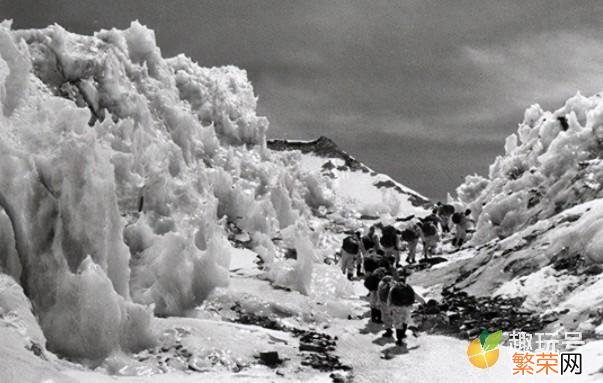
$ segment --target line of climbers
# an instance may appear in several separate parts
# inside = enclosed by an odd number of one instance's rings
[[[405,268],[395,269],[389,258],[382,258],[382,264],[375,264],[371,262],[367,262],[366,266],[367,276],[364,281],[364,285],[369,291],[368,297],[370,306],[371,322],[382,325],[384,329],[383,337],[393,337],[393,331],[395,328],[396,342],[397,345],[401,345],[406,337],[406,332],[410,320],[413,303],[417,302],[423,304],[425,303],[424,298],[415,292],[411,286],[405,281],[408,274]]]
[[[441,253],[441,246],[445,238],[453,233],[452,246],[459,250],[466,243],[468,234],[474,224],[471,214],[471,210],[467,209],[463,212],[455,211],[454,206],[438,203],[433,209],[431,214],[418,219],[413,216],[402,220],[408,222],[400,228],[390,225],[385,226],[380,223],[372,225],[364,235],[359,231],[350,236],[344,238],[340,252],[340,264],[342,272],[347,275],[348,279],[353,279],[355,272],[358,278],[364,275],[363,267],[364,261],[367,257],[391,257],[396,267],[401,267],[401,253],[406,250],[407,256],[405,260],[408,265],[416,262],[416,255],[418,246],[421,242],[424,259],[429,259],[432,255]]]
[[[473,223],[470,209],[458,213],[453,206],[438,203],[427,217],[416,219],[412,216],[398,221],[408,222],[398,229],[392,225],[385,226],[379,223],[371,226],[364,236],[359,231],[343,240],[340,263],[342,271],[350,280],[354,278],[354,271],[359,278],[364,276],[364,286],[370,291],[368,296],[371,312],[371,322],[382,325],[385,330],[382,336],[392,337],[395,328],[396,344],[401,345],[406,335],[413,304],[417,302],[425,304],[425,300],[406,282],[409,271],[408,266],[416,263],[416,254],[419,243],[422,244],[424,260],[428,260],[435,254],[439,254],[444,237],[452,236],[452,246],[458,250],[465,244]],[[407,251],[406,267],[401,266],[401,251]]]

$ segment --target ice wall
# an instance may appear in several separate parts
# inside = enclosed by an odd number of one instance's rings
[[[600,157],[603,152],[603,100],[600,95],[585,97],[579,93],[566,101],[563,107],[553,112],[543,110],[536,104],[525,110],[524,120],[520,123],[517,132],[506,138],[504,155],[498,157],[491,166],[487,178],[476,175],[466,177],[465,181],[457,190],[458,202],[471,208],[477,220],[476,232],[473,238],[473,243],[483,243],[498,237],[506,237],[538,221],[552,216],[568,208],[603,196],[603,162]]]
[[[154,342],[148,326],[152,315],[180,315],[201,303],[215,287],[227,285],[230,248],[225,229],[228,223],[248,232],[256,249],[268,261],[275,255],[270,239],[278,231],[307,216],[312,209],[331,204],[320,178],[303,172],[294,153],[269,152],[265,144],[266,118],[255,115],[256,99],[245,72],[235,67],[203,68],[185,56],[163,59],[152,31],[134,21],[127,30],[102,30],[89,37],[73,34],[56,25],[40,30],[11,30],[10,21],[0,25],[0,203],[0,270],[18,280],[32,303],[51,350],[77,359],[100,360],[116,349],[135,350]]]

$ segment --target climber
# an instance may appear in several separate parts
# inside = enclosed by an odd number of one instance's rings
[[[428,220],[429,221],[423,221],[420,227],[422,232],[423,245],[424,259],[428,259],[432,255],[436,253],[440,241],[440,237],[437,229],[433,222]]]
[[[464,213],[457,212],[452,215],[452,221],[455,226],[455,236],[452,243],[454,247],[460,248],[465,242],[467,238],[467,231],[472,221],[470,217],[471,213],[471,209],[467,209]]]
[[[444,233],[449,233],[450,231],[450,219],[455,210],[454,206],[447,204],[443,204],[445,205],[440,204],[438,208],[438,215],[440,219],[441,223],[442,231]]]
[[[391,287],[388,298],[388,305],[396,333],[396,343],[398,346],[402,345],[403,340],[406,336],[406,332],[410,320],[412,305],[417,301],[423,305],[426,301],[418,294],[414,291],[410,285],[406,283],[407,272],[403,272],[401,275],[400,281]]]
[[[390,275],[397,279],[396,272],[394,265],[394,260],[393,256],[386,256],[383,250],[374,251],[370,250],[367,255],[364,259],[364,270],[366,275],[367,275],[378,268],[383,268]]]
[[[369,250],[374,249],[375,244],[373,240],[375,233],[375,228],[376,227],[372,226],[368,229],[368,231],[365,235],[361,237],[362,246],[361,249],[365,252],[364,256],[368,255],[366,254]]]
[[[394,266],[398,266],[400,261],[400,241],[398,236],[399,232],[395,227],[390,225],[383,227],[382,232],[382,236],[380,242],[386,257],[393,257],[394,261]]]
[[[388,301],[389,293],[391,288],[396,282],[391,275],[386,275],[380,280],[377,290],[377,300],[378,304],[381,314],[381,319],[384,326],[385,331],[383,335],[385,337],[393,337],[393,332],[392,328],[393,324],[393,319],[391,313],[391,309]]]
[[[419,229],[415,224],[403,230],[401,234],[401,239],[408,244],[406,246],[408,253],[406,260],[407,263],[416,263],[416,250],[419,240],[421,234]]]
[[[376,253],[378,250],[382,250],[382,248],[380,244],[380,238],[377,232],[376,231],[376,226],[378,225],[374,225],[370,227],[368,235],[373,245],[373,249]]]
[[[377,292],[379,284],[381,280],[387,273],[386,268],[377,268],[371,272],[367,272],[367,276],[364,281],[364,286],[370,291],[368,296],[372,323],[381,324],[382,322],[382,315],[378,300]]]
[[[423,218],[423,222],[431,222],[436,228],[443,227],[442,221],[439,215],[438,214],[438,208],[434,207],[431,214],[430,214]]]
[[[349,280],[353,280],[355,266],[358,261],[359,263],[360,253],[360,247],[358,243],[354,237],[350,236],[344,238],[343,243],[341,249],[341,266],[342,272],[346,275]]]

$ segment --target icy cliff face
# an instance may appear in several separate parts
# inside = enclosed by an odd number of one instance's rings
[[[302,171],[298,154],[273,152],[265,148],[266,118],[255,115],[256,99],[245,72],[235,67],[202,68],[185,56],[163,59],[152,31],[134,21],[127,30],[103,30],[89,37],[72,34],[55,25],[42,30],[11,30],[9,21],[0,24],[0,205],[0,270],[18,280],[32,303],[51,350],[77,359],[100,360],[116,349],[135,351],[154,342],[149,326],[151,315],[179,315],[199,305],[216,286],[227,286],[231,246],[226,236],[227,222],[251,234],[251,246],[268,261],[273,255],[272,235],[294,223],[301,224],[313,209],[332,204],[332,196],[319,175]]]
[[[600,157],[603,152],[603,100],[599,94],[589,98],[579,94],[567,100],[563,107],[553,112],[544,111],[536,104],[525,110],[524,119],[517,131],[506,139],[504,155],[498,157],[490,167],[488,178],[475,175],[467,177],[464,183],[457,190],[458,200],[471,208],[478,219],[473,242],[479,244],[498,237],[506,237],[541,220],[549,218],[560,212],[577,205],[603,196],[603,162]]]

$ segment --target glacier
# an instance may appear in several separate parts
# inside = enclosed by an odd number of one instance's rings
[[[11,375],[30,382],[42,376],[59,381],[113,381],[113,375],[146,375],[150,381],[195,381],[199,375],[170,375],[163,372],[205,372],[205,379],[222,380],[252,361],[260,347],[270,347],[293,361],[282,380],[270,371],[249,369],[250,378],[273,381],[324,379],[321,375],[298,368],[301,362],[291,330],[230,321],[235,314],[255,315],[260,319],[279,317],[278,326],[325,331],[342,339],[338,351],[360,381],[426,378],[421,368],[392,373],[387,361],[382,360],[362,320],[365,292],[361,281],[350,282],[330,263],[344,236],[378,222],[405,226],[409,216],[428,215],[428,199],[363,165],[345,153],[335,152],[328,139],[288,143],[293,150],[277,149],[287,143],[267,141],[268,120],[256,113],[258,100],[244,70],[231,66],[205,68],[184,55],[164,59],[152,30],[135,21],[126,29],[101,30],[88,37],[69,32],[58,25],[33,30],[13,30],[10,21],[0,23],[0,331],[1,368],[11,365]],[[603,263],[603,162],[603,100],[599,94],[587,98],[578,93],[556,111],[545,111],[536,104],[527,109],[517,131],[505,140],[505,152],[492,164],[488,176],[469,175],[448,202],[459,208],[471,207],[477,226],[470,245],[454,253],[445,243],[447,262],[413,273],[411,280],[428,298],[439,299],[443,286],[453,285],[477,296],[525,297],[521,307],[543,315],[564,309],[560,317],[568,329],[578,329],[594,338],[601,336],[602,275],[593,266]],[[454,349],[462,356],[466,345],[461,340],[429,334],[412,341],[434,359],[439,348]],[[429,377],[482,379],[472,370],[456,369],[458,362],[450,355],[451,365]],[[151,352],[159,354],[169,348],[172,366],[145,363]],[[192,369],[173,357],[183,345],[192,352]],[[573,270],[557,269],[559,261],[581,258]],[[601,341],[587,344],[593,355],[600,355]],[[408,357],[411,365],[423,362],[413,351]]]
[[[202,303],[217,286],[227,286],[231,247],[224,227],[230,222],[251,233],[252,245],[269,262],[276,254],[270,238],[321,206],[328,206],[333,201],[321,177],[302,171],[294,154],[269,151],[266,147],[267,118],[256,115],[256,97],[244,71],[234,67],[202,68],[184,55],[163,59],[152,31],[135,21],[127,30],[102,30],[89,37],[73,34],[56,25],[40,30],[13,30],[8,20],[0,25],[0,81],[2,108],[0,135],[0,237],[2,241],[0,268],[19,282],[37,314],[49,350],[71,358],[99,362],[118,349],[134,352],[153,344],[155,337],[149,326],[152,316],[182,315]],[[307,292],[310,263],[295,272],[298,288]],[[309,238],[298,238],[300,244],[307,250]]]
[[[548,219],[565,210],[586,202],[603,197],[603,162],[601,158],[603,151],[603,104],[600,93],[587,98],[579,93],[568,99],[562,107],[554,111],[544,111],[537,103],[525,110],[523,121],[519,124],[517,132],[508,136],[505,142],[505,154],[497,157],[494,163],[490,165],[488,177],[473,175],[467,176],[464,183],[457,188],[457,198],[450,198],[451,202],[470,207],[477,218],[476,232],[472,242],[478,246],[496,238],[505,238],[541,220]],[[603,247],[592,244],[587,254],[594,260],[600,261]],[[586,236],[580,240],[585,243],[590,242],[601,236],[599,229],[585,230]]]

